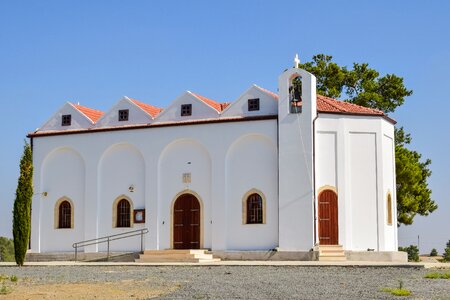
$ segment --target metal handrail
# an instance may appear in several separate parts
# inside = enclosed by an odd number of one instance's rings
[[[74,243],[73,243],[72,247],[74,248],[75,252],[75,261],[77,261],[78,249],[79,248],[91,245],[94,245],[102,243],[107,243],[107,260],[109,260],[110,254],[110,242],[116,240],[127,238],[135,236],[141,236],[141,253],[143,250],[143,235],[148,233],[150,231],[146,228],[142,228],[144,229],[135,230],[117,234],[113,235],[106,236],[94,239],[87,240]]]

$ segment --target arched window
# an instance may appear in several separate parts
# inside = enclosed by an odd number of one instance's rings
[[[393,221],[393,217],[392,210],[393,210],[392,205],[392,197],[390,193],[388,193],[387,198],[387,223],[388,225],[392,225]]]
[[[58,219],[58,228],[71,228],[72,218],[72,210],[71,205],[68,201],[64,200],[66,201],[61,202],[58,209],[59,210]]]
[[[247,197],[246,204],[247,213],[246,224],[262,224],[263,222],[263,201],[262,197],[258,194],[254,193]]]
[[[131,227],[131,221],[130,223],[131,217],[131,209],[130,202],[125,199],[123,199],[118,202],[117,207],[117,222],[116,227]]]

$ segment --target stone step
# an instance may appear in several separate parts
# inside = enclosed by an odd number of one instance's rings
[[[157,255],[176,254],[204,254],[208,251],[205,249],[168,249],[166,250],[145,250],[143,254],[146,255]]]
[[[318,260],[321,261],[346,261],[345,251],[344,250],[342,245],[320,245],[316,247],[316,251],[318,251]]]
[[[166,250],[145,250],[144,253],[139,256],[139,259],[134,260],[137,262],[194,262],[198,263],[200,262],[204,263],[220,261],[220,259],[215,259],[212,254],[208,253],[205,249],[180,250],[172,249]]]
[[[346,258],[344,254],[344,256],[340,256],[340,255],[338,256],[319,256],[318,260],[321,261],[346,261]]]

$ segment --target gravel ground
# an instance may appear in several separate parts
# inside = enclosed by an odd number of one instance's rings
[[[450,299],[450,280],[440,279],[424,279],[424,275],[436,271],[416,268],[378,267],[320,267],[286,266],[170,266],[163,267],[147,266],[30,266],[21,268],[15,267],[0,267],[0,274],[9,276],[16,275],[20,281],[10,294],[2,297],[18,298],[14,289],[20,289],[20,285],[31,286],[43,289],[50,289],[54,286],[68,285],[67,286],[88,284],[99,287],[103,284],[119,288],[123,285],[134,286],[138,291],[126,296],[141,299],[156,297],[164,299],[393,299],[398,298],[380,290],[387,287],[398,288],[399,280],[403,281],[404,287],[412,291],[411,299]],[[100,290],[92,288],[90,295],[84,298],[92,298]],[[158,291],[153,293],[139,294],[139,290]],[[82,297],[71,294],[77,299]]]

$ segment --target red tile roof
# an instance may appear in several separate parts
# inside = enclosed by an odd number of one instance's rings
[[[102,111],[97,110],[93,109],[83,106],[76,104],[72,104],[74,107],[86,116],[94,123],[104,114]]]
[[[341,101],[331,98],[320,95],[317,95],[317,111],[327,113],[340,113],[355,114],[370,115],[385,116],[384,112],[379,110],[365,107],[354,104],[347,102]]]
[[[212,107],[217,111],[220,112],[226,108],[230,103],[220,103],[216,101],[210,99],[195,93],[191,92],[191,94],[198,98],[205,103]]]
[[[340,113],[344,114],[367,115],[371,115],[387,117],[385,113],[379,110],[365,107],[339,100],[317,94],[316,99],[317,97],[317,112],[322,113]],[[260,89],[270,95],[276,97],[278,100],[278,96],[274,93],[258,86],[256,86]]]
[[[154,118],[161,112],[163,111],[163,109],[147,104],[131,98],[129,98],[133,103],[137,105],[142,109],[149,114]]]

